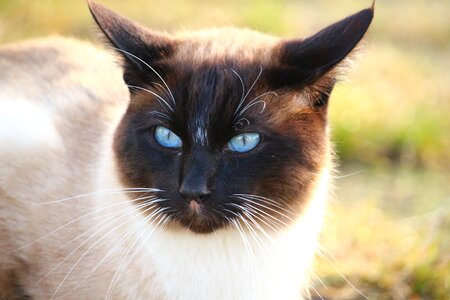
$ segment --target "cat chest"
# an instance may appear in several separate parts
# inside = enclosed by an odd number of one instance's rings
[[[297,260],[295,256],[287,251],[273,247],[268,244],[262,245],[256,243],[249,235],[245,242],[239,234],[229,233],[221,238],[219,233],[213,237],[205,238],[174,237],[164,234],[155,238],[148,247],[148,252],[152,257],[155,277],[157,283],[166,294],[168,299],[298,299],[300,294],[302,278],[302,262]]]

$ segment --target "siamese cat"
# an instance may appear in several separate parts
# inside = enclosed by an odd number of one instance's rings
[[[325,209],[332,162],[327,116],[328,99],[346,59],[365,34],[373,17],[373,8],[363,10],[336,23],[305,39],[281,39],[246,29],[226,28],[178,34],[168,34],[149,30],[89,0],[90,11],[113,50],[105,51],[84,42],[59,37],[36,40],[3,47],[0,54],[0,299],[305,299],[309,297],[309,276]]]

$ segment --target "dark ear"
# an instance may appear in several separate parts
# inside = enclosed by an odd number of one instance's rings
[[[93,1],[88,0],[88,6],[96,22],[111,44],[114,48],[124,59],[124,80],[129,85],[139,86],[152,81],[152,77],[156,76],[158,62],[172,55],[174,51],[175,44],[168,35],[151,31],[119,15],[107,8]]]
[[[361,11],[327,27],[314,35],[303,40],[294,40],[282,42],[275,53],[277,55],[278,65],[274,67],[275,74],[273,74],[274,84],[279,87],[286,86],[298,86],[303,87],[314,84],[326,74],[338,65],[353,49],[363,37],[373,19],[374,11],[373,7]],[[329,74],[328,84],[334,84],[335,74]],[[327,91],[331,92],[332,86]]]

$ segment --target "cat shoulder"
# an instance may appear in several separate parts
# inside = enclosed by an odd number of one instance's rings
[[[0,121],[0,141],[9,147],[0,147],[0,167],[3,171],[0,177],[0,184],[10,187],[14,185],[11,180],[25,176],[34,168],[48,170],[52,162],[71,156],[73,160],[78,155],[88,157],[94,152],[96,140],[105,133],[110,122],[119,118],[128,103],[128,91],[122,79],[122,73],[115,57],[99,47],[90,43],[71,38],[54,36],[16,43],[0,47]]]
[[[0,75],[0,102],[8,101],[7,97],[13,98],[17,95],[27,95],[34,102],[62,100],[60,93],[55,96],[50,91],[59,91],[64,89],[73,93],[89,90],[95,95],[103,96],[99,93],[118,92],[123,93],[126,89],[118,84],[122,82],[120,66],[116,57],[96,45],[73,38],[54,36],[0,46],[0,67],[2,71]],[[107,91],[98,88],[110,85]]]

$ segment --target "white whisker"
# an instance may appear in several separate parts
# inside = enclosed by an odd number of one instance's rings
[[[337,176],[332,176],[333,179],[340,179],[349,177],[355,175],[362,173],[366,170],[365,169],[361,169],[361,170],[353,172],[348,174]]]
[[[240,125],[240,126],[244,126],[244,122],[246,122],[248,126],[249,124],[250,126],[250,121],[246,118],[240,118],[239,120],[234,123],[233,127],[236,131],[237,130],[237,126]]]
[[[147,113],[150,114],[155,115],[161,118],[165,119],[169,121],[173,120],[172,119],[169,115],[166,114],[158,111],[151,111]]]
[[[238,106],[236,110],[237,112],[244,101],[245,99],[244,100],[245,90],[245,86],[242,78],[235,70],[231,69],[231,70],[238,78],[241,84],[242,90],[241,98]]]
[[[245,219],[243,218],[241,214],[237,213],[227,209],[224,209],[225,212],[226,210],[238,218],[236,219],[231,220],[233,224],[237,225],[235,226],[238,230],[240,234],[243,241],[244,245],[247,249],[251,255],[251,261],[253,262],[255,261],[255,257],[254,252],[246,236],[245,237],[245,232],[240,224],[238,220],[239,220],[245,223]]]
[[[161,88],[162,88],[162,89],[166,96],[168,96],[170,100],[171,100],[173,105],[175,106],[176,104],[174,100],[173,98],[172,100],[171,94],[169,94],[167,90],[164,86],[159,83],[155,82],[151,82],[151,84],[155,85]]]
[[[241,99],[235,111],[234,115],[237,116],[245,100],[259,79],[261,75],[263,70],[262,66],[260,66],[260,70],[259,73],[253,83],[250,87],[249,89]],[[237,75],[240,80],[243,87],[243,92],[244,90],[244,85],[242,77],[234,70],[232,70],[233,73]]]
[[[295,216],[295,213],[292,211],[287,209],[280,205],[281,204],[272,199],[266,197],[250,194],[234,194],[235,196],[239,196],[252,199],[255,200],[261,201],[274,206],[278,208],[291,215]],[[291,208],[292,210],[292,207],[288,207]]]
[[[244,211],[244,212],[247,216],[253,223],[265,236],[270,241],[274,243],[274,241],[272,237],[253,219],[253,217],[257,218],[259,220],[275,232],[280,232],[281,229],[278,224],[274,223],[272,220],[268,219],[266,220],[272,224],[273,225],[268,224],[264,219],[261,214],[254,210],[252,206],[248,206],[246,207],[239,205],[235,203],[226,203],[226,204],[237,208]],[[261,217],[258,216],[260,215]],[[273,227],[275,226],[276,228]]]
[[[266,102],[262,100],[257,100],[263,97],[271,94],[272,95],[278,96],[278,94],[274,92],[267,92],[258,96],[253,99],[244,107],[242,109],[238,114],[236,117],[236,118],[240,117],[243,113],[253,106],[260,103],[264,106],[262,108],[260,111],[261,114],[265,109],[266,107]]]
[[[246,209],[244,212],[244,213],[251,222],[270,242],[275,243],[275,242],[271,236],[258,224],[254,218],[253,219],[254,214],[251,213],[250,209]]]
[[[325,258],[340,276],[359,294],[366,299],[369,299],[368,296],[363,293],[355,286],[351,283],[348,279],[338,268],[333,262],[332,260],[336,261],[332,254],[327,251],[324,249],[320,249],[319,254],[321,257]]]
[[[151,236],[152,235],[147,235],[144,240],[141,244],[141,248],[136,250],[135,253],[139,253],[141,251],[145,250],[144,244],[145,245],[147,245],[148,242]],[[164,229],[169,222],[171,218],[169,214],[168,216],[167,214],[162,218],[165,219],[161,222],[160,227],[162,229]],[[145,276],[141,276],[140,280],[135,282],[137,283],[135,285],[135,290],[138,290],[141,283],[141,282],[145,280],[146,278]],[[105,297],[105,299],[108,298],[110,297]],[[135,256],[136,254],[132,255]],[[125,268],[122,269],[126,269],[126,266]],[[111,288],[114,289],[115,287]]]
[[[251,215],[263,223],[273,231],[273,232],[278,233],[283,229],[277,224],[273,221],[269,219],[264,219],[262,215],[256,211],[251,207],[249,207],[249,210],[248,210]],[[266,222],[270,222],[270,224],[268,223]],[[270,237],[269,235],[268,237]],[[262,217],[259,217],[260,216]]]
[[[109,250],[101,261],[97,263],[97,265],[92,269],[88,275],[73,288],[67,293],[62,297],[64,297],[71,293],[72,292],[81,285],[88,280],[88,279],[100,266],[113,252],[116,249],[133,233],[144,223],[146,222],[159,212],[159,210],[164,211],[164,209],[159,208],[148,216],[146,217],[140,222],[136,225],[126,234],[117,242],[113,245],[113,247]],[[149,210],[150,209],[154,208],[154,202],[150,202],[152,203],[147,203],[153,206],[151,206],[145,210],[145,212]]]
[[[64,283],[65,281],[76,267],[83,258],[98,244],[110,233],[112,232],[124,224],[131,221],[132,220],[128,219],[116,226],[101,237],[84,252],[73,265],[67,273],[52,295],[51,300],[55,297],[57,293]],[[145,210],[138,214],[139,215],[143,214],[154,207],[154,205],[149,205],[151,206],[145,209]],[[93,236],[92,234],[91,239]]]
[[[311,285],[310,287],[318,296],[321,300],[325,300],[315,288]]]
[[[162,192],[163,190],[151,188],[117,188],[119,189],[103,190],[97,191],[70,197],[52,201],[46,202],[42,202],[35,205],[39,205],[37,206],[44,205],[53,204],[81,198],[93,196],[104,195],[116,194],[125,193],[139,193]]]
[[[98,233],[109,226],[109,225],[113,223],[114,222],[107,222],[107,224],[103,226],[98,230],[93,233],[89,238],[85,239],[85,241],[79,245],[73,250],[60,262],[54,267],[46,274],[37,281],[36,283],[38,283],[48,276],[52,273],[61,265],[75,253],[79,249],[91,239]],[[142,203],[132,208],[138,209],[147,205],[146,203]],[[113,220],[115,221],[120,219],[132,212],[128,212],[124,214]]]
[[[125,204],[131,202],[141,201],[148,198],[154,196],[145,196],[147,197],[142,197],[130,200],[127,200],[116,203],[113,204],[105,207],[101,207],[87,213],[51,231],[36,240],[18,248],[11,251],[8,253],[12,253],[21,250],[30,246],[37,243],[38,242],[49,236],[57,231],[62,229],[88,216],[116,206]]]
[[[173,114],[175,110],[174,109],[166,100],[156,93],[148,89],[138,86],[133,85],[129,85],[127,84],[128,87],[137,89],[142,90],[156,97],[158,101],[161,105],[161,107],[169,113],[169,111],[160,103],[164,103],[167,108],[168,108]]]
[[[233,225],[237,230],[242,240],[248,256],[251,272],[251,276],[255,276],[256,274],[256,258],[253,250],[247,238],[243,229],[238,220],[242,219],[242,216],[238,214],[238,219],[232,219],[230,220]],[[249,278],[249,282],[251,282],[253,292],[254,291],[256,290],[256,282],[252,279],[254,278]]]
[[[241,220],[242,220],[244,224],[248,229],[251,235],[255,241],[262,254],[266,257],[267,257],[267,245],[265,249],[264,244],[260,237],[254,229],[252,225],[246,218],[242,218]],[[247,210],[246,208],[241,211],[248,217]]]
[[[118,211],[114,211],[114,210],[105,214],[96,216],[95,217],[84,221],[93,221],[93,220],[101,218],[102,219],[110,215],[112,215],[111,217],[97,224],[86,231],[78,235],[74,238],[72,239],[68,242],[59,247],[58,249],[64,248],[66,246],[70,244],[84,235],[94,230],[98,227],[107,222],[112,220],[114,218],[119,214],[130,211],[131,210],[135,210],[135,208],[139,208],[145,206],[148,201],[145,202],[140,204],[135,207],[136,206],[130,206],[123,208]],[[150,200],[152,196],[150,196],[149,198]],[[140,200],[144,199],[142,198],[143,199],[138,199]]]
[[[316,272],[315,273],[313,269],[309,269],[309,271],[316,279],[325,289],[328,289],[328,286],[321,280],[320,276],[318,276]]]
[[[275,232],[280,232],[282,228],[281,228],[279,224],[274,221],[275,220],[279,222],[281,220],[276,219],[272,220],[272,216],[268,215],[271,218],[265,218],[265,221],[270,222],[273,226],[270,226],[270,225],[265,222],[264,223],[271,227],[274,231]],[[264,216],[259,212],[252,206],[250,205],[251,206],[246,206],[247,211],[252,212],[254,216],[260,215],[261,216],[260,220],[264,220]],[[232,207],[237,207],[241,210],[241,206],[234,203],[225,203],[225,205],[234,206]],[[274,225],[277,229],[276,229],[273,227]]]
[[[143,63],[146,66],[155,73],[164,85],[166,87],[167,91],[170,95],[174,103],[176,102],[174,97],[169,87],[162,77],[155,69],[142,59],[135,55],[129,52],[119,48],[113,47],[116,50],[131,56],[136,59]]]
[[[255,211],[259,211],[258,212],[263,214],[270,218],[274,221],[276,221],[281,224],[285,226],[289,226],[286,223],[272,215],[260,209],[259,208],[247,203],[244,204],[250,207]]]
[[[168,218],[167,214],[166,216],[162,217],[154,227],[147,235],[145,242],[141,244],[140,248],[137,248],[134,252],[129,258],[127,263],[123,266],[124,262],[131,250],[138,241],[136,238],[132,245],[128,247],[127,251],[124,256],[112,279],[106,295],[104,299],[108,299],[115,287],[123,273],[123,272],[127,267],[134,257],[139,251],[141,249],[145,246],[147,240],[151,237],[153,233],[156,229],[162,222]],[[149,223],[153,225],[156,220],[162,213],[168,209],[167,207],[153,213],[152,217],[155,219]],[[146,221],[150,220],[151,218],[147,218]]]
[[[236,197],[238,198],[245,201],[245,203],[249,203],[260,206],[261,207],[271,211],[282,216],[291,221],[295,221],[292,218],[283,213],[268,206],[245,197],[240,196]],[[257,209],[254,205],[253,207],[256,209]],[[272,216],[270,216],[274,218],[276,217]],[[265,211],[264,213],[266,213]]]

